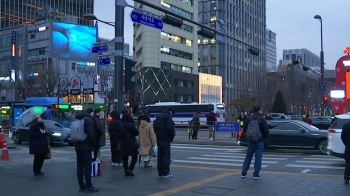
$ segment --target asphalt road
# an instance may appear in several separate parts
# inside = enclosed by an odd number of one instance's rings
[[[272,150],[263,153],[262,170],[268,171],[302,173],[315,174],[343,175],[345,164],[345,160],[327,155],[323,155],[316,152],[312,153],[308,152],[287,150],[282,151]],[[172,163],[177,165],[196,166],[219,168],[239,169],[241,168],[245,157],[246,147],[236,146],[218,146],[182,144],[173,144],[171,154]],[[24,143],[20,145],[14,145],[11,141],[9,147],[18,147],[13,149],[9,149],[9,152],[12,164],[5,164],[8,162],[0,162],[0,167],[12,168],[24,164],[32,164],[32,157],[28,153],[28,143]],[[56,145],[51,147],[52,153],[52,159],[47,161],[54,162],[70,162],[75,161],[75,152],[73,146],[63,145]],[[106,141],[106,146],[101,148],[101,160],[110,161],[110,154],[109,141]],[[251,165],[251,171],[253,168],[254,158]]]

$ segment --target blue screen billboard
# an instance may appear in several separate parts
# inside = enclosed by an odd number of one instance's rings
[[[53,22],[52,34],[53,46],[52,52],[56,56],[58,56],[64,59],[87,60],[94,60],[94,55],[92,55],[92,48],[94,43],[96,43],[97,30],[96,27],[91,26],[87,26],[57,22]]]

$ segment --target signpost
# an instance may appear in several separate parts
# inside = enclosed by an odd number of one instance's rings
[[[98,60],[98,65],[107,65],[111,63],[111,62],[110,58],[101,58],[99,59]]]
[[[92,53],[96,53],[107,52],[108,50],[108,45],[103,45],[99,46],[93,46],[92,51]]]
[[[160,19],[154,17],[147,14],[141,13],[134,10],[133,10],[130,15],[132,22],[141,24],[158,29],[162,30],[163,28],[163,21]]]
[[[239,132],[240,130],[240,123],[238,122],[216,122],[215,125],[215,132]]]

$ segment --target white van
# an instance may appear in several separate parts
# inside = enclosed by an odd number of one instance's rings
[[[333,120],[333,121],[328,130],[328,145],[327,150],[328,148],[328,154],[336,157],[343,158],[344,158],[345,146],[342,141],[341,138],[341,136],[343,125],[350,121],[350,113],[346,113],[348,114],[336,115]]]

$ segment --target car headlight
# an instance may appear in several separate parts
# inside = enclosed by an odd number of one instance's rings
[[[56,136],[61,136],[63,134],[59,133],[54,133],[51,135]]]

